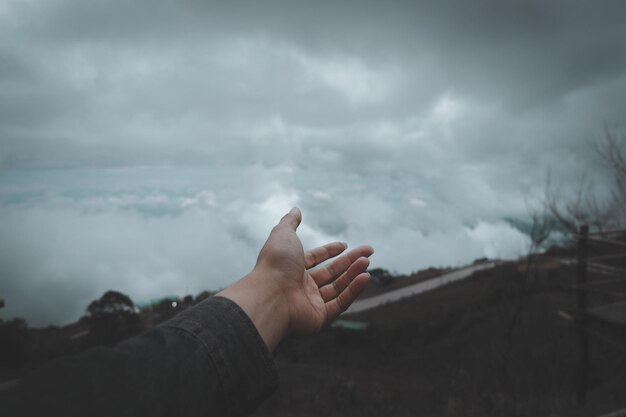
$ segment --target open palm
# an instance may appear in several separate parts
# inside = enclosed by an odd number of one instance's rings
[[[374,253],[370,246],[360,246],[341,256],[336,257],[346,250],[346,245],[340,242],[335,242],[304,252],[301,242],[295,231],[303,218],[298,208],[284,216],[271,233],[259,255],[256,268],[262,268],[269,278],[268,283],[275,284],[282,291],[289,310],[289,333],[296,334],[310,333],[318,330],[348,308],[368,284],[369,275],[365,271],[369,264],[368,257]],[[337,258],[323,266],[315,267],[332,258]]]

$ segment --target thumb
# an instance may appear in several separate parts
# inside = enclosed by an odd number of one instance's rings
[[[301,222],[302,220],[302,215],[300,209],[294,206],[285,216],[283,216],[279,223],[279,226],[285,226],[295,231]]]

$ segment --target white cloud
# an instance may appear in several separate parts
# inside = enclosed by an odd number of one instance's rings
[[[446,92],[436,101],[431,111],[431,114],[434,119],[442,122],[443,123],[449,123],[455,120],[459,116],[463,109],[462,102],[451,94]]]
[[[419,208],[426,207],[428,206],[428,203],[422,199],[420,198],[411,198],[409,201],[411,205],[412,205]]]
[[[485,257],[501,259],[511,259],[525,254],[529,251],[531,244],[530,238],[507,223],[503,222],[499,222],[491,223],[483,221],[479,221],[475,227],[465,229],[469,237],[481,246]]]
[[[319,80],[343,96],[353,105],[367,105],[379,103],[387,98],[391,93],[394,86],[394,74],[389,71],[385,73],[381,71],[375,71],[355,57],[340,56],[330,57],[318,57],[305,54],[301,52],[295,52],[293,56],[303,69],[312,82]]]
[[[233,171],[226,177],[214,176],[206,169],[182,170],[141,168],[113,170],[83,170],[80,176],[67,171],[18,174],[20,187],[13,181],[0,186],[0,266],[0,275],[6,278],[2,291],[8,305],[1,313],[3,317],[24,316],[34,325],[68,322],[78,317],[89,302],[109,289],[120,290],[138,302],[167,294],[180,295],[224,287],[253,268],[258,252],[271,229],[290,208],[296,205],[302,207],[304,220],[298,231],[306,250],[333,241],[347,241],[350,245],[371,244],[377,250],[371,264],[405,273],[433,265],[460,265],[482,256],[517,256],[523,240],[520,234],[501,222],[483,221],[473,228],[462,227],[457,213],[432,204],[416,206],[417,196],[411,204],[380,183],[356,184],[334,182],[331,186],[307,192],[304,184],[325,182],[315,173],[309,174],[293,167],[277,167],[271,171],[261,167]],[[423,190],[417,194],[428,198]]]

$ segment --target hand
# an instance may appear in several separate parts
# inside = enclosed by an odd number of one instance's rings
[[[260,252],[254,271],[264,276],[283,293],[285,303],[288,307],[289,323],[288,332],[292,334],[304,334],[317,331],[347,309],[364,289],[369,280],[369,274],[365,272],[369,264],[368,257],[374,253],[370,246],[361,246],[336,259],[328,265],[314,270],[312,268],[329,259],[336,257],[348,247],[344,243],[336,242],[328,244],[305,253],[296,232],[302,218],[300,210],[294,207],[279,223],[272,231],[267,241]]]
[[[374,253],[370,246],[360,246],[337,258],[346,248],[345,244],[338,242],[328,244],[305,253],[300,240],[296,234],[296,230],[302,219],[301,211],[294,207],[274,228],[260,252],[256,265],[252,272],[233,285],[222,291],[217,295],[229,298],[239,304],[252,320],[269,348],[273,350],[286,334],[304,334],[317,331],[347,309],[364,289],[369,279],[369,274],[365,272],[369,264],[368,257]],[[327,260],[336,257],[331,263],[313,270],[312,268]]]

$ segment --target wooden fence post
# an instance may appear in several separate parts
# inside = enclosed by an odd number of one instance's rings
[[[577,399],[580,406],[585,404],[587,394],[589,363],[589,356],[588,335],[586,329],[587,294],[585,285],[587,281],[588,232],[588,225],[581,225],[578,240],[577,284],[577,308],[580,351],[580,376]]]

